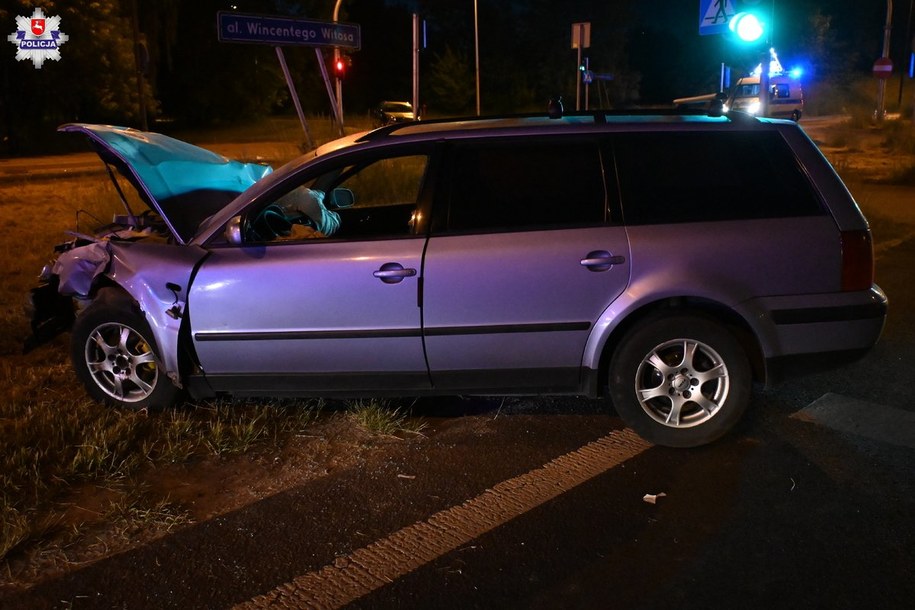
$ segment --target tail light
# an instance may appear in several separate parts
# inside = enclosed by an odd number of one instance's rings
[[[875,271],[874,266],[874,254],[871,234],[869,229],[854,231],[843,231],[840,235],[842,255],[842,265],[841,278],[843,291],[857,291],[870,289],[874,282]]]

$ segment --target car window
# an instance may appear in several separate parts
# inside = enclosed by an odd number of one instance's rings
[[[599,149],[595,141],[518,139],[512,142],[479,142],[456,146],[451,157],[451,174],[446,225],[449,231],[526,229],[602,223],[606,221],[607,198]]]
[[[742,85],[737,88],[736,97],[758,97],[759,93],[759,84],[752,84],[750,85]]]
[[[412,105],[405,103],[387,103],[382,106],[382,110],[389,112],[412,112]]]
[[[335,185],[350,189],[356,196],[354,208],[374,207],[416,203],[422,183],[428,159],[424,154],[380,159],[365,165],[346,167],[340,175],[343,180]]]
[[[419,196],[428,162],[427,155],[409,155],[366,160],[360,163],[337,166],[302,184],[297,184],[277,195],[249,221],[246,236],[248,242],[284,242],[318,238],[379,238],[409,235],[413,233]]]
[[[799,166],[789,146],[779,134],[772,132],[719,133],[697,132],[662,133],[624,133],[615,136],[613,145],[625,223],[630,224],[653,224],[820,215],[824,212],[819,200]]]

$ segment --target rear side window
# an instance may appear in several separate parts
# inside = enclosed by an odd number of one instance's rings
[[[619,134],[613,142],[625,223],[630,224],[651,224],[809,216],[825,214],[821,204],[786,142],[775,132],[681,132],[677,133],[639,133]]]
[[[452,152],[447,225],[451,231],[504,230],[604,223],[606,214],[606,192],[598,145],[592,141],[569,141],[520,139],[513,142],[484,142],[458,145]]]

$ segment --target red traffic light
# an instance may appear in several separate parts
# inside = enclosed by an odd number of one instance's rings
[[[342,80],[345,76],[348,63],[344,57],[339,57],[334,61],[333,68],[334,73],[335,77]]]

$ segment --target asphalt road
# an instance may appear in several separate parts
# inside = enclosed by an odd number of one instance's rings
[[[915,597],[915,526],[910,517],[915,506],[912,493],[913,448],[840,432],[806,418],[790,392],[762,394],[755,402],[754,414],[735,436],[709,447],[689,451],[643,446],[629,437],[617,419],[592,405],[572,415],[559,405],[530,407],[519,403],[497,417],[457,416],[437,419],[427,443],[393,445],[384,459],[285,492],[77,571],[4,602],[8,608],[266,608],[270,607],[443,608],[908,608]]]
[[[439,401],[428,404],[430,427],[423,442],[391,443],[381,456],[180,531],[142,547],[87,566],[0,602],[3,608],[336,608],[911,608],[915,594],[915,411],[908,391],[915,386],[915,291],[911,280],[915,257],[915,231],[905,218],[915,200],[908,192],[891,197],[874,186],[852,190],[888,237],[878,250],[878,281],[890,296],[890,314],[883,339],[865,359],[843,368],[756,391],[748,418],[727,439],[697,450],[675,450],[646,445],[626,430],[607,403],[572,399]]]

